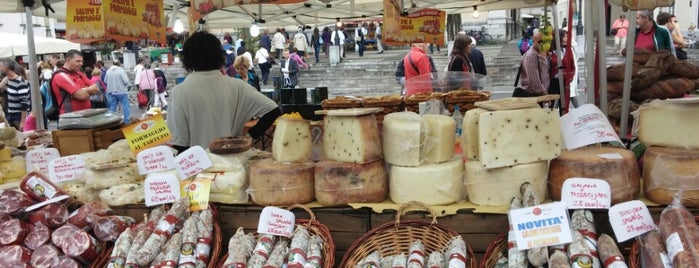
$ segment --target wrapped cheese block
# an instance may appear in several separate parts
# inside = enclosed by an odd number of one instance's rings
[[[125,184],[142,182],[145,178],[139,174],[137,163],[133,162],[123,167],[96,170],[92,169],[87,169],[84,174],[84,178],[85,184],[94,189],[99,190],[105,189],[111,187]]]
[[[481,112],[477,123],[478,133],[478,150],[479,154],[477,159],[486,168],[495,168],[553,159],[559,155],[562,147],[562,140],[559,115],[557,111],[546,109],[535,108],[527,109]],[[474,126],[463,126],[464,130]]]
[[[110,145],[107,149],[108,153],[112,162],[127,163],[136,162],[136,156],[131,150],[126,139],[122,139],[117,141]]]
[[[418,201],[430,205],[443,205],[453,203],[464,199],[463,184],[464,165],[461,158],[456,158],[447,162],[435,164],[429,164],[416,167],[390,166],[389,187],[390,191],[389,195],[392,201],[399,204],[411,201]]]
[[[481,113],[488,112],[490,111],[482,108],[475,108],[467,111],[464,115],[462,126],[462,133],[461,140],[460,144],[464,155],[467,159],[478,160],[479,152],[478,148],[479,143],[478,134],[478,121]]]
[[[311,160],[312,138],[310,125],[310,121],[302,119],[292,118],[280,118],[277,120],[273,138],[272,153],[274,159],[279,162],[297,162],[302,163]]]
[[[386,162],[393,165],[413,167],[418,166],[424,161],[424,144],[427,130],[420,115],[413,112],[398,112],[396,113],[391,113],[385,116],[382,126],[382,141],[384,158]]]
[[[640,141],[648,146],[658,146],[673,147],[691,149],[699,149],[699,140],[695,136],[699,131],[699,125],[695,123],[699,121],[699,103],[682,103],[683,100],[653,100],[652,102],[641,105],[634,115],[634,133],[637,133]]]
[[[101,191],[99,193],[100,200],[104,203],[110,206],[120,206],[128,204],[138,204],[144,202],[145,196],[143,184],[139,183],[130,183],[111,187]]]
[[[64,191],[65,191],[72,197],[84,203],[88,203],[94,201],[99,201],[99,194],[98,196],[99,191],[93,189],[87,186],[84,182],[80,180],[72,181],[60,184]]]
[[[640,172],[633,152],[624,149],[612,147],[586,147],[568,151],[563,151],[560,156],[550,162],[549,173],[549,195],[554,200],[561,200],[561,192],[563,184],[566,179],[575,177],[584,178],[602,179],[609,183],[611,190],[611,201],[612,205],[638,198],[640,190]]]
[[[510,205],[512,198],[517,197],[521,199],[522,195],[520,189],[521,185],[528,182],[531,185],[538,200],[546,200],[547,193],[548,161],[542,161],[499,168],[489,169],[485,169],[480,162],[473,160],[468,160],[465,165],[465,172],[464,179],[468,200],[476,205],[489,206],[506,206]]]
[[[335,116],[325,115],[323,123],[324,127],[323,132],[323,143],[326,159],[331,160],[358,163],[362,164],[372,162],[383,157],[382,153],[381,138],[376,119],[374,114],[367,114],[358,116]]]
[[[667,205],[671,203],[676,192],[680,190],[684,190],[681,202],[687,207],[699,207],[699,150],[694,150],[663,147],[651,146],[646,149],[643,158],[643,185],[645,197],[658,204]]]
[[[208,152],[207,151],[207,155],[212,162],[212,166],[206,169],[204,172],[236,171],[240,169],[245,169],[249,168],[250,162],[250,158],[257,152],[253,149],[247,151],[239,153],[227,154],[216,154]]]
[[[427,137],[425,143],[425,149],[426,153],[425,157],[425,161],[429,163],[439,163],[447,161],[453,158],[454,154],[454,150],[456,135],[456,123],[453,118],[443,115],[427,114],[422,116],[424,124],[427,128],[426,133]]]
[[[349,203],[363,203],[380,202],[384,200],[388,192],[388,179],[385,161],[381,159],[367,164],[358,164],[335,161],[321,161],[315,164],[315,195],[317,200],[321,205],[328,206],[343,205]]]
[[[284,163],[276,162],[272,159],[265,159],[253,163],[250,168],[250,186],[248,190],[253,202],[258,205],[267,206],[284,206],[294,204],[302,204],[310,202],[314,200],[314,166],[312,162],[304,163]]]
[[[197,175],[197,178],[206,178],[211,179],[211,184],[209,200],[210,202],[214,202],[228,204],[239,204],[248,202],[248,197],[247,190],[249,183],[245,169],[241,168],[241,169],[234,171],[208,172],[203,172]]]

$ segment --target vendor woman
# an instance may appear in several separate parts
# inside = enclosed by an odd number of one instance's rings
[[[196,32],[189,37],[184,44],[182,54],[183,66],[189,73],[185,80],[171,90],[171,101],[168,108],[167,125],[173,137],[171,143],[175,149],[181,152],[192,146],[198,145],[206,149],[215,138],[241,135],[245,124],[254,117],[261,118],[247,133],[254,139],[261,137],[281,113],[277,104],[245,82],[222,74],[221,70],[225,63],[225,53],[217,37],[207,32]]]

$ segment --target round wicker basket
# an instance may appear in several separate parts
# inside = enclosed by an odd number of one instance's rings
[[[483,256],[479,268],[493,268],[499,259],[503,256],[507,256],[508,246],[507,240],[508,236],[508,233],[503,233],[498,236],[495,240],[490,243]]]
[[[339,268],[353,268],[360,261],[373,252],[377,251],[384,255],[391,255],[397,252],[408,252],[411,243],[417,240],[421,240],[424,245],[426,254],[443,249],[449,242],[454,237],[461,235],[447,226],[437,223],[436,213],[427,205],[420,202],[413,201],[401,205],[396,216],[396,220],[391,222],[386,223],[371,230],[353,243],[344,256]],[[417,206],[431,213],[432,221],[416,220],[401,220],[400,218],[407,209]],[[471,247],[467,245],[467,267],[472,268],[477,268],[477,262]]]

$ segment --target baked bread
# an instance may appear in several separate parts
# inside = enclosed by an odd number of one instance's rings
[[[653,84],[649,87],[643,90],[638,91],[632,90],[631,95],[631,99],[637,100],[654,99],[680,98],[684,96],[687,91],[694,89],[694,83],[692,80],[685,78],[673,78],[669,79],[658,81]]]
[[[362,102],[363,98],[356,96],[338,96],[332,99],[326,99],[321,102],[321,106],[325,109],[336,109],[353,108],[357,108],[362,106]]]

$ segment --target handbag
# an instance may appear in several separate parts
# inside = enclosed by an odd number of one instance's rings
[[[687,52],[685,51],[681,48],[676,48],[676,58],[680,60],[687,60],[688,58]]]
[[[285,88],[294,88],[294,86],[290,77],[284,77],[282,87]]]
[[[139,90],[138,93],[137,97],[138,101],[138,105],[143,107],[147,106],[148,102],[148,97],[143,90]]]
[[[613,28],[612,30],[611,28],[610,34],[612,35],[616,35],[618,31],[618,28]]]

